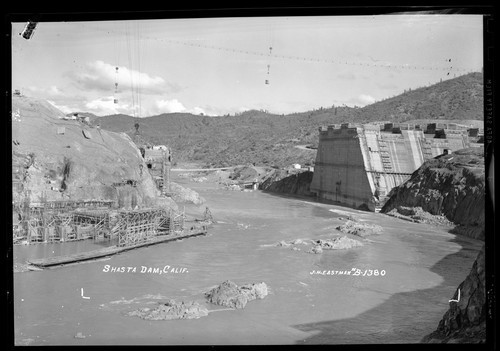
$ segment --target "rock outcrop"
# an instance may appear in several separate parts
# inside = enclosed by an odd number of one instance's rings
[[[336,227],[336,229],[343,233],[347,234],[356,235],[361,237],[365,237],[370,235],[382,233],[382,226],[365,223],[361,223],[356,221],[351,220],[347,220],[344,224]]]
[[[36,203],[45,200],[112,200],[125,208],[161,206],[177,208],[175,202],[167,198],[160,198],[153,179],[149,173],[139,150],[126,134],[107,131],[76,120],[66,120],[66,115],[46,101],[24,96],[12,96],[12,144],[13,152],[12,165],[14,201],[24,200],[26,189],[30,191],[29,200]]]
[[[325,250],[339,250],[348,249],[360,246],[363,246],[363,244],[357,240],[351,239],[346,236],[338,237],[337,238],[324,240],[322,239],[312,241],[314,246],[306,253],[318,254],[322,253],[324,249]]]
[[[293,240],[290,243],[294,245],[300,245],[298,244],[307,245],[307,242],[302,239],[298,238]]]
[[[260,189],[271,192],[307,196],[311,196],[310,187],[313,175],[313,172],[309,171],[303,171],[297,172],[293,170],[291,175],[285,170],[274,170],[263,180],[258,189]]]
[[[244,308],[248,302],[257,299],[263,299],[268,293],[267,285],[263,282],[254,284],[248,284],[238,287],[234,282],[227,280],[222,283],[205,294],[208,301],[217,305],[238,309]]]
[[[202,205],[206,200],[202,197],[195,191],[189,188],[186,188],[176,183],[172,182],[170,184],[170,189],[172,193],[172,198],[178,203],[192,203],[196,205]]]
[[[162,320],[185,319],[196,319],[202,317],[207,316],[209,312],[207,308],[196,302],[175,302],[175,300],[170,300],[164,303],[160,303],[155,309],[147,308],[142,308],[128,313],[129,316],[137,316],[143,319],[150,320]]]
[[[486,307],[485,268],[484,245],[466,279],[459,286],[451,299],[459,301],[457,302],[451,300],[449,309],[444,315],[438,326],[437,330],[423,338],[422,342],[433,343],[472,343],[485,342],[486,338]]]
[[[306,252],[308,253],[317,254],[321,254],[323,251],[322,247],[319,245],[315,245],[315,246],[311,248],[311,249]]]
[[[453,223],[448,220],[445,216],[439,215],[433,215],[428,212],[424,211],[421,207],[412,207],[398,206],[387,213],[388,215],[413,222],[429,224],[439,226],[454,227]]]
[[[338,237],[333,239],[323,240],[321,239],[314,241],[315,247],[319,247],[324,250],[330,250],[349,249],[354,247],[363,246],[361,242],[357,240],[348,238],[347,236]]]
[[[285,242],[287,241],[282,240],[274,244],[273,245],[273,246],[280,247],[289,247],[293,245],[308,245],[309,240],[304,240],[299,238],[297,239],[292,240],[289,242]]]
[[[241,182],[252,181],[261,177],[258,171],[258,170],[251,166],[237,166],[239,167],[235,167],[231,173],[228,178],[231,180],[239,181]]]
[[[290,247],[292,244],[285,242],[287,241],[282,240],[278,242],[273,245],[273,246],[280,247]]]
[[[323,250],[330,250],[349,249],[354,247],[363,246],[361,242],[357,240],[349,238],[346,235],[341,237],[337,237],[330,239],[307,240],[299,239],[295,239],[289,242],[282,240],[272,245],[272,246],[289,248],[295,251],[302,251],[295,245],[309,245],[310,242],[313,246],[306,252],[309,253],[318,254],[323,252]]]
[[[401,185],[392,189],[389,195],[389,199],[380,212],[387,213],[402,206],[407,207],[420,207],[425,211],[433,215],[444,216],[456,225],[452,232],[477,239],[484,240],[485,226],[485,172],[483,148],[470,148],[453,152],[435,159],[428,160],[417,170],[413,173],[410,179]]]

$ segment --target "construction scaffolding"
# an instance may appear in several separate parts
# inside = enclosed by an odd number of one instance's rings
[[[72,221],[77,237],[80,238],[107,239],[111,239],[110,230],[110,225],[112,218],[111,211],[99,209],[88,210],[75,210],[73,213],[73,217]]]
[[[42,201],[38,203],[31,203],[29,193],[25,193],[24,201],[13,203],[13,244],[22,243],[27,244],[43,242],[61,242],[94,238],[109,230],[109,212],[113,201],[104,200],[68,201]]]
[[[170,235],[183,235],[185,225],[185,212],[176,212],[172,210],[162,209],[112,210],[113,201],[100,200],[94,201],[43,201],[39,203],[30,203],[28,195],[23,202],[14,203],[13,240],[14,244],[22,243],[27,244],[40,243],[63,242],[88,239],[101,240],[118,239],[118,246],[132,246],[150,240],[155,237]]]
[[[210,223],[214,223],[214,220],[211,212],[209,208],[207,206],[204,213],[203,221]]]
[[[134,245],[138,243],[147,241],[153,237],[157,236],[162,231],[169,232],[169,222],[170,214],[160,209],[142,209],[140,210],[123,210],[119,212],[117,224],[114,226],[118,228],[118,246]],[[162,225],[160,228],[160,222]]]

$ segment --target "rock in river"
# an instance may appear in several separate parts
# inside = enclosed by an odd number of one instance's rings
[[[323,250],[321,246],[319,245],[317,245],[315,246],[308,251],[306,252],[308,253],[319,254],[323,252]]]
[[[296,239],[292,241],[291,240],[291,244],[296,245],[301,244],[308,245],[306,244],[308,243],[303,240],[299,238],[297,239]]]
[[[351,239],[346,236],[343,236],[332,239],[325,240],[321,239],[312,241],[315,246],[307,252],[310,253],[318,254],[323,252],[323,250],[331,250],[344,249],[348,249],[359,246],[363,246],[363,244],[357,240]]]
[[[377,234],[382,232],[382,228],[378,225],[374,225],[370,224],[356,222],[349,220],[342,225],[335,228],[343,233],[355,235],[363,237],[373,234]]]
[[[292,244],[290,244],[283,240],[280,241],[274,244],[274,246],[281,247],[288,247]]]
[[[318,245],[323,249],[348,249],[353,247],[362,246],[363,244],[357,240],[348,238],[347,236],[341,236],[343,237],[339,237],[329,240],[317,240],[316,243]]]
[[[263,299],[268,293],[267,286],[264,282],[252,284],[247,284],[239,287],[233,282],[228,280],[214,288],[205,294],[209,302],[218,305],[234,308],[244,308],[247,302],[257,299]]]
[[[143,308],[133,311],[128,314],[130,316],[137,316],[143,319],[150,320],[161,320],[184,319],[195,319],[209,315],[206,307],[202,306],[196,302],[182,302],[178,303],[173,300],[170,300],[165,303],[159,303],[159,306],[153,309],[147,308]]]

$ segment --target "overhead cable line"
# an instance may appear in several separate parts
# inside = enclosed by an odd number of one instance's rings
[[[264,57],[276,59],[290,60],[307,62],[332,64],[362,67],[368,67],[392,69],[419,70],[438,71],[471,72],[474,70],[459,67],[441,66],[436,66],[407,64],[381,63],[380,60],[371,60],[376,62],[356,61],[344,58],[324,58],[310,57],[291,55],[280,55],[251,50],[231,48],[207,44],[163,38],[156,38],[148,36],[144,36],[141,38],[162,42],[198,48],[217,50],[232,53]],[[114,33],[119,35],[124,33],[114,32]],[[112,31],[106,30],[107,33]]]

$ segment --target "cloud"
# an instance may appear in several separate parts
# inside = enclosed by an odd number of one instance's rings
[[[195,107],[189,110],[189,112],[195,114],[200,115],[202,114],[206,116],[222,116],[226,114],[230,114],[234,111],[230,109],[223,109],[212,106],[206,105],[207,106],[199,107]]]
[[[369,95],[363,94],[362,94],[358,96],[358,100],[364,105],[368,105],[373,103],[377,100],[375,98]]]
[[[86,103],[85,106],[90,109],[94,110],[96,109],[103,108],[110,109],[112,106],[114,109],[114,103],[112,97],[103,97],[91,101]]]
[[[162,77],[156,76],[151,76],[146,73],[141,72],[122,66],[118,66],[118,70],[116,70],[117,67],[99,60],[91,62],[84,66],[82,70],[75,72],[69,72],[65,75],[78,87],[85,90],[104,91],[110,92],[115,90],[115,83],[118,83],[118,90],[122,92],[129,90],[131,92],[134,90],[141,94],[160,94],[168,92],[176,92],[181,89],[179,85],[175,83],[168,83]]]
[[[53,85],[49,87],[42,87],[42,88],[35,86],[31,86],[27,88],[30,92],[35,94],[38,96],[46,98],[53,97],[62,97],[66,96],[65,92],[61,91],[57,86]]]
[[[124,114],[139,117],[147,117],[157,115],[164,113],[174,113],[179,112],[208,115],[204,109],[197,107],[190,109],[186,108],[183,103],[176,99],[169,100],[152,97],[143,100],[139,103],[137,101],[134,105],[129,97],[120,98],[115,104],[113,96],[107,96],[94,99],[85,103],[83,108],[78,111],[88,111],[98,115]]]
[[[59,105],[55,103],[55,102],[51,100],[47,100],[50,104],[61,111],[65,114],[67,114],[71,113],[75,111],[76,110],[68,106],[64,105]]]
[[[186,106],[179,100],[174,98],[169,100],[167,99],[159,99],[151,100],[146,104],[149,107],[143,108],[144,116],[150,116],[157,115],[165,113],[175,113],[179,112],[186,113],[190,113],[195,115],[214,116],[221,116],[227,113],[231,113],[233,110],[223,109],[217,108],[209,105],[197,106],[191,108]],[[143,106],[145,105],[143,102]]]
[[[182,112],[186,112],[186,109],[183,104],[176,99],[171,99],[173,100],[160,100],[156,101],[156,106],[158,109],[160,113],[167,113]]]
[[[208,115],[208,113],[202,108],[198,107],[194,107],[191,111],[191,113],[198,115]]]
[[[134,111],[138,112],[138,108],[136,105],[135,107],[129,104],[121,102],[119,99],[117,104],[114,101],[114,96],[105,96],[107,97],[102,97],[86,102],[84,106],[86,110],[89,110],[93,113],[100,115],[125,114],[133,116],[134,115]]]
[[[370,95],[366,94],[361,94],[357,96],[357,97],[349,99],[346,103],[346,104],[351,106],[353,105],[362,107],[373,103],[376,102],[376,99]]]

